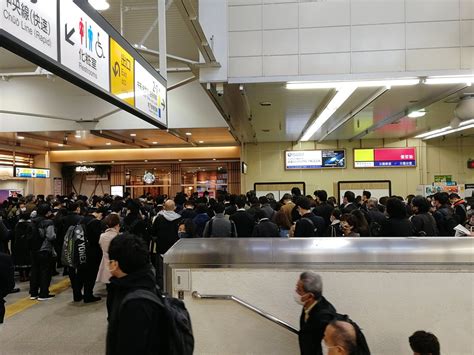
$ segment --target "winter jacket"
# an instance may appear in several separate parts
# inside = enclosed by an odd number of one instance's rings
[[[196,227],[196,235],[199,237],[203,237],[203,232],[206,225],[206,224],[210,219],[209,215],[206,213],[200,213],[202,214],[198,214],[193,220],[193,222]]]
[[[56,233],[53,221],[45,218],[44,216],[40,216],[32,219],[33,224],[40,230],[40,235],[45,237],[44,238],[43,242],[38,252],[48,252],[52,254],[55,254],[53,242],[56,238]]]
[[[97,282],[107,283],[108,284],[111,277],[112,276],[109,270],[109,257],[108,250],[112,239],[116,237],[118,233],[115,228],[110,228],[100,235],[99,243],[103,253],[97,277]]]
[[[276,238],[280,237],[279,229],[278,226],[267,218],[263,218],[259,222],[254,228],[252,235],[254,237],[265,237]]]
[[[327,236],[326,231],[324,218],[315,215],[311,212],[301,217],[301,219],[296,223],[294,237],[323,237]],[[316,232],[314,231],[316,228]]]
[[[153,236],[156,243],[156,250],[158,254],[165,254],[178,240],[178,225],[182,218],[179,214],[173,211],[168,211],[162,210],[158,215],[153,224],[152,231]]]
[[[247,237],[251,237],[255,223],[254,217],[242,208],[243,209],[239,209],[228,218],[235,223],[237,231],[238,238]]]
[[[206,225],[204,229],[203,236],[205,238],[211,237],[222,238],[233,237],[237,237],[237,231],[234,222],[225,217],[224,213],[219,213],[209,221]]]
[[[381,226],[380,233],[379,233],[381,237],[401,237],[414,236],[415,232],[412,223],[406,218],[387,218]]]
[[[425,236],[438,236],[438,231],[435,219],[430,213],[423,213],[421,214],[413,215],[410,219],[414,229],[414,235],[418,236],[422,236],[422,232]]]
[[[8,295],[15,285],[14,278],[14,268],[12,260],[10,256],[4,253],[0,253],[0,300],[7,295]]]
[[[145,355],[152,354],[156,355],[165,354],[162,350],[168,348],[166,336],[160,337],[161,334],[167,334],[165,327],[167,323],[163,321],[164,317],[162,310],[159,306],[148,300],[140,299],[128,301],[122,308],[121,306],[123,301],[127,294],[135,290],[142,289],[154,292],[155,288],[155,274],[149,267],[144,270],[132,273],[120,278],[112,277],[110,280],[109,291],[107,299],[107,306],[109,310],[109,318],[106,345],[106,355],[132,355],[136,354]]]

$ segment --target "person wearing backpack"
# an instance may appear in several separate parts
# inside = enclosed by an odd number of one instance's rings
[[[225,207],[223,203],[217,203],[213,208],[215,215],[212,219],[207,222],[203,232],[203,238],[227,238],[231,237],[234,238],[238,236],[236,227],[234,222],[228,218],[224,215]]]
[[[109,247],[109,263],[108,267],[111,274],[107,303],[110,310],[106,342],[106,355],[130,355],[135,354],[146,355],[150,354],[167,355],[177,354],[182,355],[189,355],[193,353],[194,343],[189,315],[181,301],[163,297],[156,287],[155,276],[150,261],[148,249],[141,239],[129,234],[122,234],[112,240]]]
[[[436,221],[439,233],[439,236],[454,236],[455,233],[454,228],[458,223],[453,210],[449,202],[449,196],[447,192],[440,192],[433,195],[434,206],[436,210],[433,214],[433,216]]]
[[[323,237],[327,236],[326,231],[324,218],[316,215],[311,212],[311,204],[308,198],[300,196],[296,201],[296,207],[301,217],[296,223],[293,237]]]
[[[33,231],[31,238],[31,260],[32,262],[30,280],[30,299],[37,299],[40,301],[45,301],[53,298],[55,296],[48,293],[51,280],[51,260],[56,256],[52,242],[56,239],[56,234],[53,221],[49,219],[51,212],[51,208],[49,204],[44,203],[37,206],[37,217],[32,219]]]

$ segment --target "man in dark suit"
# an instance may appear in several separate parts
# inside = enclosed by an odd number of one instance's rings
[[[4,253],[0,253],[0,324],[2,324],[4,320],[5,312],[5,302],[4,297],[8,295],[14,287],[15,284],[14,279],[14,268],[12,260],[10,256]]]
[[[343,199],[343,203],[340,207],[340,208],[343,213],[344,214],[348,214],[352,212],[353,210],[358,209],[358,208],[355,202],[356,198],[354,192],[350,191],[346,191],[344,194]]]
[[[311,204],[308,198],[304,197],[299,197],[296,202],[296,207],[301,217],[296,223],[294,233],[294,237],[327,237],[327,231],[325,222],[322,217],[318,216],[311,212]]]
[[[255,220],[254,216],[249,213],[245,210],[245,206],[246,200],[245,196],[241,195],[236,198],[236,204],[237,208],[236,212],[231,215],[229,219],[235,223],[238,238],[245,237],[251,237],[255,224]]]
[[[299,343],[301,355],[322,355],[322,350],[321,343],[324,336],[325,328],[334,318],[336,314],[336,310],[333,305],[322,296],[322,281],[321,276],[313,272],[309,271],[301,274],[296,285],[295,301],[304,307],[300,319]]]

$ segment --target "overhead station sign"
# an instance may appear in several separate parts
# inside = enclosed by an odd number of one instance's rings
[[[52,72],[160,128],[167,128],[167,99],[166,80],[148,63],[142,58],[134,48],[119,35],[115,29],[86,2],[77,0],[0,0],[2,13],[0,17],[0,39],[3,46]]]
[[[15,177],[28,178],[49,178],[50,176],[50,170],[48,169],[28,168],[18,168],[18,166],[15,170]]]
[[[82,77],[105,90],[109,91],[109,74],[108,70],[109,60],[108,56],[109,50],[109,36],[104,30],[71,0],[61,0],[60,7],[60,31],[61,53],[61,64],[62,64]]]
[[[397,167],[416,167],[416,148],[375,148],[373,149],[354,149],[354,168],[374,168]]]
[[[58,57],[57,40],[57,8],[56,1],[47,1],[43,0],[43,3],[37,1],[27,0],[1,0],[1,28],[12,36],[28,45],[52,59],[56,61]],[[50,6],[45,6],[46,2]]]
[[[285,151],[285,170],[317,169],[328,168],[345,168],[345,150],[304,150],[302,151]]]

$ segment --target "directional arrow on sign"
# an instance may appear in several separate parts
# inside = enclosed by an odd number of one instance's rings
[[[65,25],[65,38],[66,42],[67,42],[73,46],[76,44],[71,40],[71,36],[75,33],[75,28],[72,28],[71,31],[68,32],[67,26],[67,22]]]
[[[113,67],[113,71],[115,78],[120,72],[120,64],[117,62],[116,61]]]

